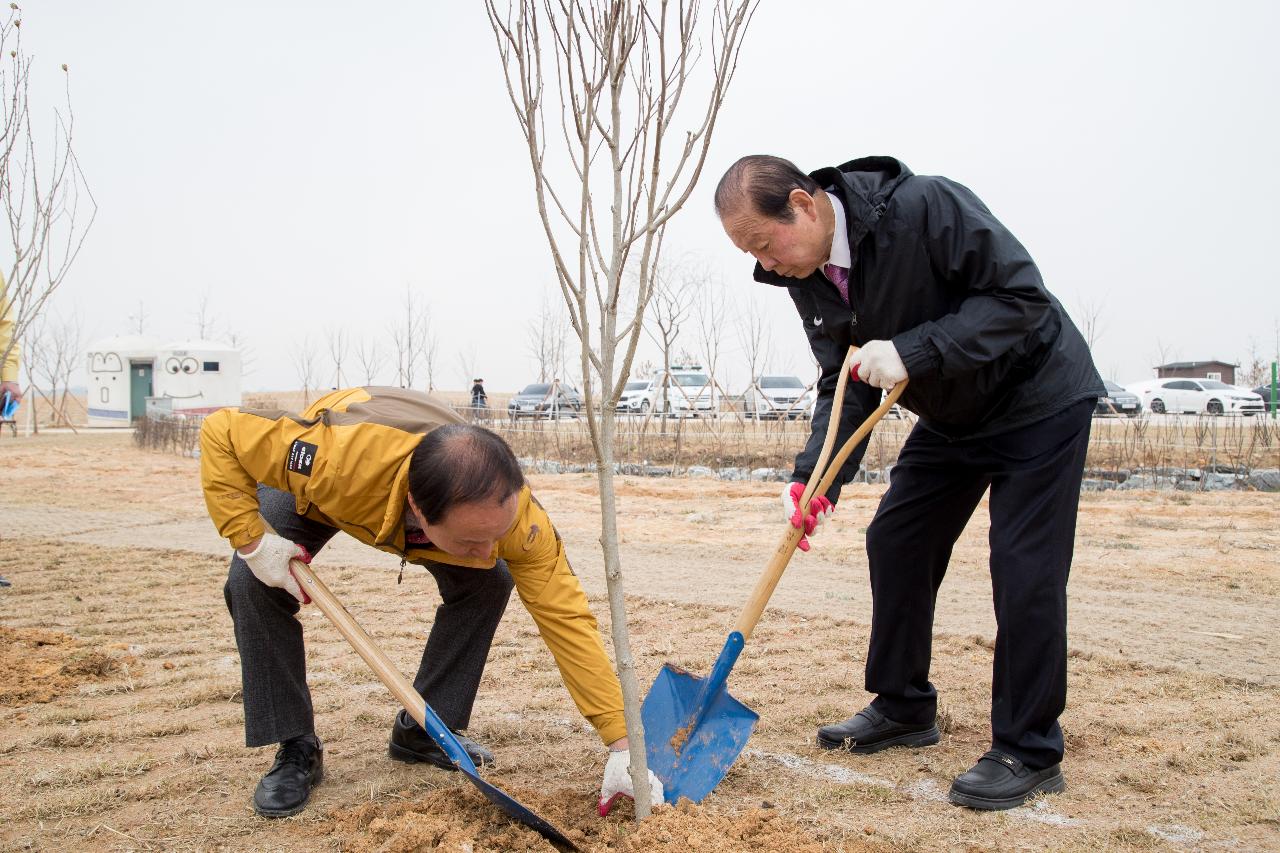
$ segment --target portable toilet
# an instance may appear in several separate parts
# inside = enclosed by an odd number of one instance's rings
[[[158,348],[152,339],[139,335],[103,339],[91,345],[86,355],[88,425],[95,427],[128,426],[145,413],[146,398],[153,393],[153,368]]]
[[[155,381],[152,397],[174,414],[203,415],[224,407],[241,405],[241,360],[239,351],[227,344],[205,340],[184,340],[160,346],[155,358]]]

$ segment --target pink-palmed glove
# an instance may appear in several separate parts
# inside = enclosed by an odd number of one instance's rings
[[[310,598],[300,587],[290,568],[290,560],[297,559],[309,564],[312,557],[305,548],[277,535],[265,532],[256,548],[248,554],[238,549],[236,553],[244,560],[258,580],[268,586],[284,589],[303,604],[310,604]]]
[[[831,516],[834,511],[834,504],[824,496],[811,497],[807,513],[802,513],[799,506],[806,486],[804,483],[793,482],[786,487],[781,496],[785,516],[794,527],[803,528],[804,532],[797,547],[806,553],[811,547],[806,537],[813,534],[822,521]]]

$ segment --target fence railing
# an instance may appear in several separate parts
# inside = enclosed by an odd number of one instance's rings
[[[1266,417],[1182,417],[1141,415],[1135,418],[1094,418],[1091,433],[1085,476],[1120,482],[1139,475],[1154,485],[1179,482],[1208,473],[1245,478],[1255,471],[1280,468],[1280,424]],[[723,414],[715,418],[666,419],[653,416],[619,416],[615,428],[615,459],[622,465],[664,469],[662,473],[680,474],[697,465],[717,469],[788,469],[811,433],[808,420],[755,421]],[[539,463],[584,466],[594,464],[595,454],[587,420],[582,416],[513,420],[490,409],[456,408],[466,419],[494,430],[510,444],[517,456]],[[138,447],[189,456],[196,455],[201,418],[150,414],[138,422],[134,435]],[[915,421],[911,416],[884,419],[873,432],[862,465],[868,472],[882,472],[892,466]]]

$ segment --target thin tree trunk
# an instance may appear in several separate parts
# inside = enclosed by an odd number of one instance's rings
[[[641,715],[641,694],[626,624],[625,592],[618,537],[613,449],[615,430],[615,418],[605,415],[601,420],[601,452],[597,469],[602,517],[602,533],[600,541],[602,547],[616,668],[624,698],[624,718],[629,737],[631,767],[637,819],[643,819],[648,816],[652,806],[649,795],[647,760]]]

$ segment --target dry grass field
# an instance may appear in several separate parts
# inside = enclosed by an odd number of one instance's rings
[[[593,811],[605,751],[575,712],[531,620],[514,599],[496,638],[470,733],[496,750],[500,764],[485,775],[556,822],[587,851],[1277,850],[1280,838],[1280,495],[1250,492],[1105,492],[1083,496],[1072,582],[1066,792],[1004,814],[974,813],[945,803],[946,786],[988,746],[987,705],[994,627],[985,562],[985,508],[966,529],[940,594],[933,676],[942,698],[939,746],[856,757],[813,748],[813,728],[859,709],[869,609],[863,534],[883,488],[853,485],[808,554],[798,554],[731,678],[731,692],[762,715],[748,751],[701,807],[663,808],[640,827],[618,812],[603,821]],[[304,608],[309,670],[328,773],[305,813],[279,822],[255,817],[248,798],[272,754],[243,747],[238,660],[221,594],[227,551],[203,513],[195,460],[139,451],[124,434],[0,438],[0,572],[14,582],[0,601],[0,850],[550,850],[537,836],[505,821],[454,773],[389,762],[385,743],[395,708],[387,693],[315,608]],[[704,674],[780,533],[774,484],[626,478],[620,481],[623,548],[635,650],[645,684],[667,660]],[[316,557],[315,568],[405,671],[415,665],[439,599],[427,573],[410,568],[397,586],[398,561],[345,539]],[[601,623],[606,622],[593,477],[576,474],[532,477],[535,491],[556,522]]]

